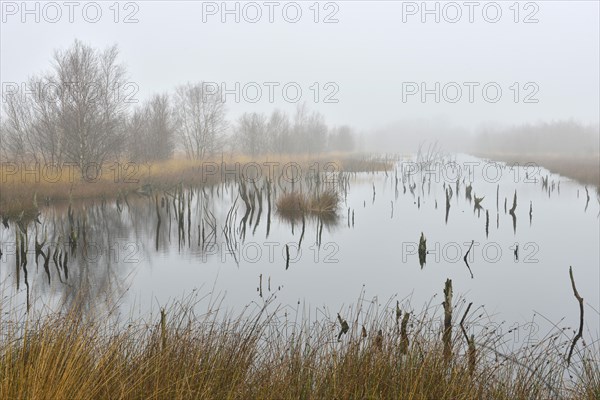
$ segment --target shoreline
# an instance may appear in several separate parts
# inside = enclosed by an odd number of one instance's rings
[[[565,360],[572,342],[570,332],[558,327],[534,345],[513,349],[504,342],[511,331],[473,330],[482,320],[477,307],[473,309],[459,298],[452,301],[452,282],[447,279],[444,291],[445,301],[453,307],[438,306],[415,312],[409,305],[389,302],[381,309],[363,306],[366,299],[361,297],[356,305],[340,310],[337,315],[326,313],[317,323],[301,313],[296,316],[278,308],[268,299],[238,315],[224,315],[211,307],[203,314],[190,313],[198,300],[189,298],[187,303],[174,303],[155,315],[121,321],[121,328],[102,315],[82,318],[75,305],[72,309],[39,317],[9,313],[2,327],[0,342],[0,398],[111,399],[165,398],[176,399],[201,398],[264,399],[379,398],[491,399],[528,398],[596,399],[600,390],[600,365],[597,361],[598,340],[577,344],[569,366]]]
[[[507,153],[473,152],[474,156],[507,163],[510,166],[517,164],[523,165],[529,163],[533,163],[552,172],[574,180],[584,185],[591,185],[600,190],[600,155],[572,155],[550,154]]]

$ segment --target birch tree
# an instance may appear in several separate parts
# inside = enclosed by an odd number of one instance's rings
[[[225,105],[219,89],[209,88],[202,82],[195,84],[190,83],[178,87],[175,96],[176,133],[188,159],[201,160],[221,150],[224,143],[224,136],[228,126],[226,119]]]

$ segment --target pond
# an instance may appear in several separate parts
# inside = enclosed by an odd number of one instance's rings
[[[289,179],[228,180],[201,188],[176,187],[169,190],[142,192],[113,200],[90,200],[42,207],[39,222],[21,223],[9,221],[0,230],[2,298],[15,309],[56,310],[78,301],[85,310],[104,309],[143,314],[194,293],[212,297],[222,308],[233,311],[269,300],[292,309],[324,309],[333,314],[357,301],[360,296],[384,304],[398,300],[407,311],[417,311],[443,302],[442,289],[446,278],[452,279],[456,299],[473,303],[477,310],[496,321],[542,333],[553,324],[575,328],[579,320],[578,302],[574,298],[568,271],[572,265],[577,288],[586,303],[586,334],[599,338],[600,255],[599,202],[596,188],[586,187],[533,165],[513,167],[461,154],[428,165],[416,163],[414,157],[399,158],[388,172],[328,173]],[[341,198],[336,215],[287,215],[277,211],[277,199],[284,193],[298,192],[317,193],[327,188],[337,190]],[[426,254],[418,254],[421,234],[426,241]],[[24,263],[21,247],[27,255]]]

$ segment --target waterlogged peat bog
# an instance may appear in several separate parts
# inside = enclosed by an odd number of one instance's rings
[[[598,2],[480,2],[344,1],[310,2],[196,1],[174,2],[34,2],[1,1],[0,50],[0,399],[503,399],[600,399],[600,171]]]
[[[127,315],[153,319],[159,308],[160,345],[167,349],[168,332],[180,332],[181,322],[167,322],[167,312],[177,320],[189,312],[225,324],[231,314],[270,315],[262,326],[287,327],[279,340],[293,341],[294,332],[313,323],[338,340],[367,341],[378,350],[391,346],[405,356],[415,345],[442,346],[436,366],[447,365],[463,351],[466,376],[491,368],[499,382],[512,374],[530,374],[540,387],[527,393],[558,393],[564,384],[548,383],[538,369],[555,379],[562,375],[570,391],[593,394],[595,371],[589,367],[595,352],[600,316],[593,305],[598,303],[598,254],[600,202],[597,190],[532,165],[515,167],[462,154],[424,158],[419,156],[362,156],[351,172],[329,164],[312,164],[310,169],[285,164],[270,175],[255,167],[253,175],[231,174],[201,185],[179,183],[168,187],[140,182],[138,189],[108,197],[39,203],[34,195],[35,214],[2,215],[2,298],[10,326],[16,315],[78,315],[93,322],[101,315],[127,331],[133,326]],[[501,359],[499,367],[491,367],[484,359]],[[320,347],[326,360],[332,350]]]

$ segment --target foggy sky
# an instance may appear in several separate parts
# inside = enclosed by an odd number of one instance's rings
[[[405,119],[432,119],[471,129],[490,123],[513,124],[572,118],[583,123],[597,123],[599,118],[599,6],[597,1],[555,1],[535,2],[526,9],[520,4],[519,23],[514,22],[513,2],[498,2],[503,13],[498,23],[485,22],[482,9],[488,2],[477,2],[471,24],[465,2],[458,2],[463,17],[456,23],[445,22],[443,10],[445,3],[439,3],[441,21],[437,24],[431,14],[423,24],[420,11],[414,15],[402,14],[413,6],[422,7],[422,2],[362,1],[339,1],[325,7],[325,2],[320,2],[319,23],[314,22],[313,2],[299,2],[302,15],[298,23],[284,21],[281,1],[273,10],[274,23],[269,23],[268,6],[258,1],[263,16],[256,24],[245,21],[241,3],[239,24],[231,14],[223,24],[220,13],[203,16],[203,8],[221,7],[222,2],[136,2],[138,23],[115,23],[112,2],[100,2],[102,14],[98,23],[85,22],[82,13],[83,2],[73,10],[74,23],[69,23],[68,8],[58,1],[63,16],[55,23],[46,22],[40,2],[40,23],[34,21],[35,15],[9,14],[11,4],[21,8],[21,1],[2,3],[0,81],[22,83],[28,76],[49,70],[53,49],[66,49],[77,39],[100,49],[115,43],[120,47],[120,60],[127,65],[130,80],[140,88],[135,98],[141,101],[153,93],[171,91],[179,84],[200,81],[223,83],[228,90],[254,81],[262,87],[261,100],[253,104],[242,97],[237,104],[232,94],[226,98],[229,120],[246,111],[270,111],[276,107],[292,113],[296,105],[283,99],[281,89],[284,84],[295,81],[302,90],[301,101],[324,114],[331,125],[346,123],[366,132]],[[452,82],[461,85],[462,97],[456,104],[442,98],[438,104],[431,93],[423,104],[419,94],[403,99],[403,82],[425,83],[429,89]],[[482,86],[491,82],[501,87],[502,95],[496,104],[482,98]],[[339,103],[322,103],[323,99],[336,85],[340,91],[332,97]],[[268,88],[263,82],[277,82],[274,92],[274,103],[269,103]],[[316,81],[320,85],[320,101],[316,103],[310,88]],[[532,98],[538,103],[523,103],[524,97],[536,88],[540,90]],[[521,22],[535,7],[537,23]],[[475,82],[473,103],[469,101],[468,87],[463,82]],[[521,98],[515,104],[511,88],[517,81]],[[135,9],[121,4],[119,20]],[[335,9],[336,23],[322,23],[323,19]],[[456,8],[448,7],[446,17],[454,18]],[[47,8],[48,18],[54,18],[55,11]],[[253,18],[255,10],[247,8],[249,18]],[[490,7],[488,17],[494,18],[494,7]],[[290,7],[288,17],[294,18],[294,9]],[[228,2],[228,7],[235,8],[235,2]],[[428,2],[428,7],[435,8],[435,2]],[[324,89],[327,82],[336,84]]]

